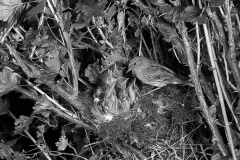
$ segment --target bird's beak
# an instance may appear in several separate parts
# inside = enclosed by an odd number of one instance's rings
[[[128,74],[132,69],[130,67],[127,71]]]

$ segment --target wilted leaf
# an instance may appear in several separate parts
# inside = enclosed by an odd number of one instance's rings
[[[0,71],[0,93],[6,92],[11,90],[16,86],[18,81],[17,82],[17,77],[16,73],[14,73],[10,70],[6,68],[5,67],[2,71],[1,73]]]
[[[15,21],[20,14],[21,14],[22,10],[24,7],[23,2],[22,4],[21,0],[1,0],[0,3],[0,20],[4,21],[5,22],[11,22]]]
[[[185,21],[185,22],[189,22],[193,23],[198,22],[200,24],[202,24],[206,22],[207,20],[207,15],[206,11],[197,7],[193,6],[190,6],[186,8],[181,16],[181,19]]]
[[[28,12],[27,11],[27,16],[32,16],[36,14],[44,11],[45,3],[46,5],[46,0],[42,0],[41,2],[34,7]]]

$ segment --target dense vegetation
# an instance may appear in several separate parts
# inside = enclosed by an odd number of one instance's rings
[[[240,159],[240,128],[239,123],[240,105],[239,101],[240,85],[240,67],[239,63],[240,43],[240,34],[239,5],[238,1],[220,0],[81,0],[35,0],[0,0],[0,142],[0,158],[11,160],[36,159],[98,160],[102,159],[111,160],[124,159],[148,160],[167,159],[172,160],[193,159],[197,160]],[[179,77],[183,77],[190,82],[192,86],[172,84],[159,88],[143,83],[133,73],[128,71],[130,61],[137,56],[144,56],[170,69]]]

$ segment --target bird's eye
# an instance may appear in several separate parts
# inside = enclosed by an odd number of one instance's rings
[[[133,65],[136,65],[136,63],[135,61]]]

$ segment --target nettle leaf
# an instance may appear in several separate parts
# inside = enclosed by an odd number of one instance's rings
[[[206,0],[208,1],[210,6],[212,7],[216,7],[221,6],[225,3],[225,0]]]
[[[28,18],[30,16],[31,16],[35,15],[39,13],[44,12],[44,8],[46,4],[46,0],[42,0],[41,2],[34,7],[28,12],[27,13]]]
[[[206,22],[207,20],[207,14],[205,10],[194,6],[190,6],[186,8],[185,8],[184,12],[181,15],[181,20],[185,21],[186,22],[196,23],[197,21],[200,24],[202,24]]]
[[[22,0],[1,0],[0,3],[0,20],[4,21],[5,22],[9,22],[11,23],[17,20],[17,19],[22,12],[22,9],[23,11],[25,5],[20,1]]]
[[[17,74],[12,72],[12,71],[6,68],[5,67],[2,71],[1,73],[0,71],[0,93],[6,92],[11,90],[15,87],[16,87],[18,81],[17,78]]]
[[[15,125],[15,129],[14,133],[17,134],[21,133],[23,130],[27,130],[27,131],[29,130],[29,126],[32,122],[33,121],[33,117],[29,117],[21,115],[18,120],[17,118],[14,123]]]

